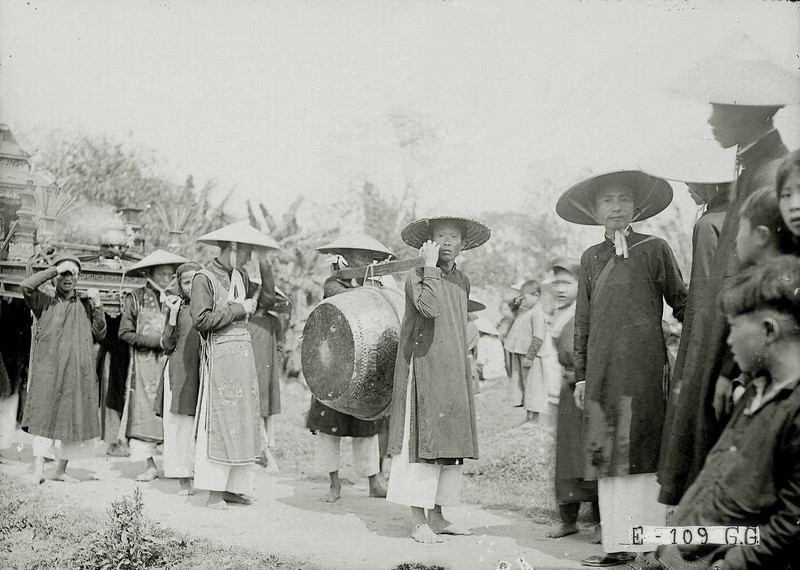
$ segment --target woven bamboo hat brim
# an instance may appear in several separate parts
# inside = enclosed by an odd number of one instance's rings
[[[672,188],[666,180],[652,176],[638,170],[620,170],[593,176],[572,186],[562,194],[556,205],[556,213],[566,221],[583,225],[600,225],[594,217],[592,213],[593,196],[602,189],[612,184],[621,184],[631,189],[634,193],[634,213],[633,222],[641,221],[656,215],[662,211],[671,203],[673,195]]]
[[[224,248],[226,243],[237,243],[265,249],[280,250],[280,245],[271,237],[254,228],[246,221],[241,221],[229,225],[201,236],[196,241]]]
[[[364,250],[374,252],[386,256],[386,260],[396,257],[389,249],[376,239],[363,233],[353,232],[339,237],[327,244],[316,248],[316,251],[325,254],[339,254],[344,250]]]
[[[734,105],[778,107],[790,104],[800,103],[800,79],[771,60],[771,56],[747,35],[739,33],[728,37],[720,43],[713,55],[680,76],[667,86],[667,91],[682,98],[710,103]]]
[[[129,268],[127,274],[139,274],[149,268],[165,265],[177,267],[185,263],[191,261],[184,257],[164,250],[159,249],[149,254]]]
[[[486,309],[486,305],[481,301],[476,299],[470,298],[468,301],[467,309],[468,313],[477,312],[481,311]]]
[[[736,179],[736,146],[724,150],[714,139],[688,138],[672,145],[641,160],[639,166],[642,171],[651,175],[670,180],[693,184],[721,184],[731,182]]]
[[[465,244],[462,250],[472,249],[481,245],[488,241],[491,236],[491,230],[485,225],[478,221],[471,218],[454,216],[434,216],[420,219],[410,223],[402,230],[401,235],[404,242],[416,249],[420,248],[425,242],[431,239],[431,234],[432,224],[441,221],[455,221],[463,225],[466,229]]]

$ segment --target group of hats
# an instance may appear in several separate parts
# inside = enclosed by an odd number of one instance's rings
[[[640,221],[656,215],[667,207],[672,199],[672,189],[666,179],[691,184],[722,184],[735,180],[735,149],[722,149],[715,141],[698,138],[685,140],[671,146],[665,151],[641,161],[638,170],[619,170],[593,176],[574,185],[564,192],[557,202],[556,211],[563,219],[577,224],[598,225],[591,211],[592,198],[600,190],[619,183],[632,190],[635,206],[634,221]],[[787,104],[800,103],[800,79],[774,63],[766,52],[744,33],[727,37],[713,55],[685,73],[668,86],[668,91],[681,97],[713,104],[764,107],[781,107]]]

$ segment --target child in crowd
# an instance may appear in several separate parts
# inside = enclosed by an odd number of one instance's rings
[[[761,263],[778,256],[793,252],[795,245],[795,238],[787,228],[782,219],[775,190],[771,188],[761,188],[745,199],[739,212],[739,223],[736,238],[736,251],[740,266],[745,267]],[[723,358],[719,377],[717,381],[712,404],[717,418],[725,422],[732,412],[732,404],[743,391],[742,381],[737,379],[741,373],[728,349]]]
[[[425,266],[410,271],[405,284],[405,310],[398,348],[390,425],[390,453],[394,457],[387,496],[389,501],[411,507],[413,524],[412,539],[422,543],[442,542],[439,534],[468,535],[472,532],[443,518],[442,507],[456,505],[460,500],[462,466],[465,458],[478,459],[475,407],[467,362],[467,308],[470,289],[470,281],[456,266],[455,260],[463,250],[483,245],[491,235],[490,229],[473,219],[454,217],[436,217],[415,221],[404,228],[401,235],[405,242],[419,250]]]
[[[655,474],[658,464],[662,427],[665,414],[668,376],[667,352],[661,326],[664,298],[672,308],[674,316],[681,321],[686,302],[686,291],[678,265],[667,242],[657,237],[640,234],[632,230],[629,223],[653,216],[668,206],[672,197],[671,187],[666,181],[637,171],[617,171],[592,177],[568,189],[557,202],[557,212],[563,218],[574,223],[605,226],[605,239],[582,254],[576,303],[574,347],[575,402],[584,412],[585,480],[597,480],[604,556],[589,557],[583,563],[593,566],[607,566],[634,558],[628,536],[631,520],[643,525],[664,526],[666,517],[665,507],[657,502],[659,490]]]
[[[76,478],[64,473],[69,460],[92,458],[94,449],[91,440],[99,436],[98,397],[93,341],[99,341],[104,337],[106,329],[105,317],[98,289],[87,290],[88,300],[81,299],[75,289],[81,269],[80,261],[75,256],[63,255],[56,259],[53,266],[24,279],[20,284],[25,302],[35,316],[28,394],[25,403],[22,429],[33,435],[34,484],[44,483],[44,459],[50,454],[56,440],[60,443],[57,467],[53,479],[59,481],[77,482]],[[55,284],[55,294],[40,292],[39,287],[50,280]]]
[[[736,249],[739,261],[742,266],[754,265],[783,254],[792,253],[795,246],[795,238],[784,223],[779,206],[779,200],[774,188],[762,188],[754,193],[745,200],[739,212],[739,225],[736,240]]]
[[[539,354],[546,337],[546,321],[544,313],[537,304],[541,293],[540,284],[535,280],[526,280],[520,288],[519,305],[519,312],[506,338],[505,347],[511,356],[511,379],[510,388],[513,407],[524,407],[526,411],[526,424],[531,425],[538,421],[539,413],[546,413],[548,402],[548,388],[546,384],[542,359]]]
[[[778,172],[776,180],[776,191],[779,202],[779,209],[786,226],[795,237],[795,255],[799,252],[798,244],[800,244],[800,149],[789,154],[783,162]]]
[[[375,420],[363,420],[328,407],[313,396],[305,425],[315,436],[314,460],[316,469],[329,474],[330,489],[320,500],[324,502],[335,502],[341,498],[341,482],[339,476],[341,458],[340,451],[342,438],[350,438],[352,442],[354,468],[357,474],[369,480],[369,497],[380,498],[386,497],[386,487],[381,471],[381,434],[388,430],[386,418]],[[373,237],[359,233],[350,233],[339,237],[332,242],[317,248],[318,253],[337,255],[350,268],[367,266],[373,263],[393,258],[394,254],[384,245]],[[325,282],[323,288],[323,299],[347,292],[363,285],[366,279],[341,280],[331,275]],[[381,286],[383,281],[379,279],[368,279],[376,286]]]
[[[680,570],[707,568],[722,570],[757,568],[781,570],[792,568],[800,556],[800,439],[800,270],[800,260],[795,256],[779,256],[750,268],[737,275],[722,293],[720,300],[731,326],[727,342],[739,367],[750,376],[744,395],[736,404],[732,418],[709,454],[699,475],[681,499],[672,520],[674,526],[759,526],[760,544],[753,545],[663,546],[635,567]]]
[[[189,307],[193,277],[202,267],[194,262],[188,262],[179,266],[176,271],[179,295],[167,297],[168,316],[161,339],[161,346],[169,355],[154,403],[154,413],[163,419],[164,435],[162,465],[165,478],[178,478],[180,482],[178,495],[185,496],[194,494],[191,483],[193,475],[195,450],[193,428],[199,389],[200,347],[200,337],[193,325]]]
[[[508,377],[512,376],[512,360],[511,353],[505,348],[506,340],[518,312],[518,307],[515,299],[508,301],[502,301],[499,306],[499,310],[501,317],[497,324],[498,335],[499,339],[503,345],[505,370]]]
[[[597,481],[584,481],[583,438],[583,412],[575,405],[573,394],[575,383],[573,355],[574,337],[574,320],[580,271],[580,265],[577,259],[563,258],[553,262],[551,266],[554,276],[551,282],[556,303],[553,319],[553,330],[552,339],[555,344],[561,375],[561,385],[556,421],[555,492],[561,523],[546,534],[552,539],[578,533],[577,521],[581,502],[590,502],[592,519],[596,524],[593,543],[600,543],[599,510],[597,492]]]

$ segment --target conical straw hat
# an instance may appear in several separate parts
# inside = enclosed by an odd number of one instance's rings
[[[199,242],[222,247],[228,243],[239,243],[261,248],[277,250],[281,249],[278,243],[272,238],[254,228],[246,221],[240,221],[203,235],[196,240]]]
[[[129,274],[140,273],[146,269],[158,266],[167,265],[172,265],[176,267],[191,260],[182,256],[160,249],[149,254],[129,268],[127,272]]]
[[[479,246],[486,242],[491,236],[491,230],[484,224],[474,219],[465,217],[455,216],[434,216],[420,219],[410,223],[402,230],[401,236],[405,243],[416,249],[421,247],[425,242],[431,239],[431,225],[439,221],[455,221],[465,226],[467,235],[463,236],[465,243],[463,250],[471,249]]]
[[[639,166],[642,171],[651,175],[667,179],[686,183],[703,184],[720,184],[734,181],[736,177],[736,146],[725,150],[714,139],[686,138],[641,160]]]
[[[316,248],[316,251],[326,254],[337,254],[344,250],[352,250],[354,249],[365,250],[386,255],[387,259],[396,257],[389,249],[376,239],[363,233],[353,232],[339,237],[327,244]]]
[[[468,299],[467,311],[470,313],[474,312],[478,312],[486,309],[486,304],[474,297]]]
[[[592,213],[593,195],[605,187],[613,183],[621,183],[633,190],[635,212],[633,222],[641,221],[656,215],[665,209],[672,202],[673,193],[670,184],[661,178],[651,176],[639,170],[620,170],[593,176],[572,186],[562,194],[556,205],[556,211],[559,216],[569,222],[584,225],[599,225]]]
[[[709,103],[735,105],[779,107],[789,104],[800,103],[800,79],[774,62],[769,54],[746,34],[738,33],[725,38],[710,57],[698,63],[695,67],[684,73],[667,86],[667,91],[683,98]]]
[[[289,299],[288,295],[276,285],[275,288],[276,297],[276,301],[275,305],[271,309],[272,311],[279,312],[285,312],[291,310],[292,306],[291,300]]]

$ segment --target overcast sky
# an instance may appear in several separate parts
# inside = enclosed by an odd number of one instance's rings
[[[251,196],[282,212],[297,195],[334,197],[366,177],[388,192],[401,192],[407,175],[426,196],[420,204],[421,214],[450,206],[466,213],[519,208],[527,188],[546,178],[571,181],[584,167],[597,171],[633,165],[643,153],[667,140],[705,132],[708,106],[673,98],[663,92],[663,85],[713,51],[720,39],[741,30],[763,44],[785,68],[797,71],[800,48],[800,15],[797,4],[750,1],[663,2],[475,1],[416,1],[100,2],[78,1],[40,2],[0,2],[0,119],[23,137],[37,130],[65,127],[106,134],[160,151],[177,183],[191,172],[199,183],[214,177],[223,188],[238,187],[238,201]],[[399,114],[422,117],[440,136],[422,147],[422,160],[405,164],[388,116]],[[778,124],[791,149],[800,146],[800,111],[791,107],[780,112]]]

